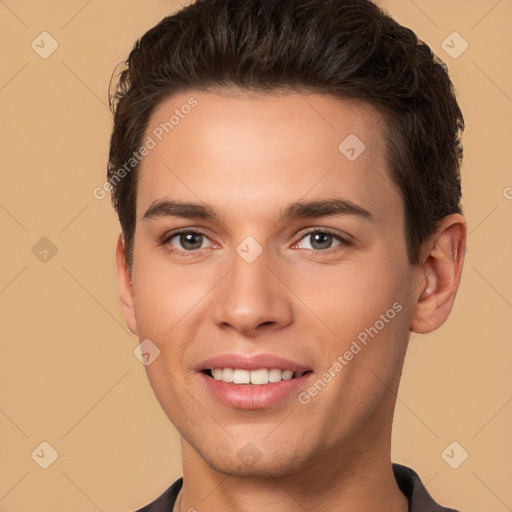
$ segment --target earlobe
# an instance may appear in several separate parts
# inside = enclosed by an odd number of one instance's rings
[[[452,308],[460,281],[463,266],[466,240],[466,224],[463,216],[459,214],[452,214],[443,219],[434,236],[424,246],[423,263],[419,269],[421,284],[417,293],[416,302],[411,320],[410,330],[417,333],[428,333],[440,327],[447,319]]]
[[[124,317],[128,327],[133,334],[138,335],[134,310],[134,305],[133,292],[131,280],[131,274],[128,269],[125,252],[124,240],[121,233],[117,239],[116,252],[116,262],[118,282],[118,289]]]

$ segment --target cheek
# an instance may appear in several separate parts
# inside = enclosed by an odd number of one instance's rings
[[[324,332],[319,356],[326,370],[342,356],[343,368],[342,372],[344,376],[333,389],[344,381],[346,385],[368,392],[381,382],[386,382],[389,386],[399,370],[406,350],[409,331],[409,269],[406,260],[397,255],[392,264],[393,258],[386,260],[382,257],[366,261],[364,265],[354,262],[329,271],[329,276],[316,276],[315,283],[325,282],[324,289],[312,285],[312,281],[302,290],[309,295],[305,301],[316,314],[307,316],[309,324],[304,326],[304,331],[312,331],[312,323],[317,324],[317,332]]]
[[[190,271],[190,267],[170,264],[168,260],[156,251],[150,249],[144,250],[140,245],[138,251],[134,252],[134,261],[132,277],[134,296],[134,305],[139,335],[160,340],[170,335],[182,319],[186,319],[187,316],[206,293],[208,289],[206,279],[199,279],[198,274]]]
[[[338,266],[323,267],[319,266],[315,269],[303,272],[293,288],[300,291],[296,294],[304,300],[304,304],[310,307],[312,312],[318,315],[308,315],[309,321],[316,321],[321,325],[321,320],[336,334],[351,333],[372,324],[397,301],[403,303],[407,295],[407,286],[408,278],[406,268],[400,263],[393,265],[389,262],[384,262],[382,258],[362,260],[346,260]]]

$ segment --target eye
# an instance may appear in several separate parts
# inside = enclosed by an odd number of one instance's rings
[[[341,245],[350,245],[349,241],[340,235],[333,233],[329,230],[323,229],[316,229],[318,230],[311,231],[305,234],[296,245],[300,248],[318,251],[325,251],[329,249],[332,249]]]
[[[209,239],[204,234],[193,231],[183,231],[181,232],[176,232],[165,238],[164,243],[170,245],[174,250],[189,252],[205,248],[208,245],[204,245]]]

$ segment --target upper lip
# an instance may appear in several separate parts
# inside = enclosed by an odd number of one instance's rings
[[[270,354],[258,354],[249,356],[241,354],[224,354],[209,358],[201,363],[199,367],[199,371],[209,370],[219,368],[229,368],[250,370],[267,369],[273,369],[290,370],[294,372],[304,372],[312,369],[308,366],[279,356]]]

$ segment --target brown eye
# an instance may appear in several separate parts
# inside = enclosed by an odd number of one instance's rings
[[[195,232],[189,231],[187,232],[177,233],[169,237],[166,242],[170,245],[175,249],[180,250],[191,251],[201,249],[206,238],[203,234]]]

